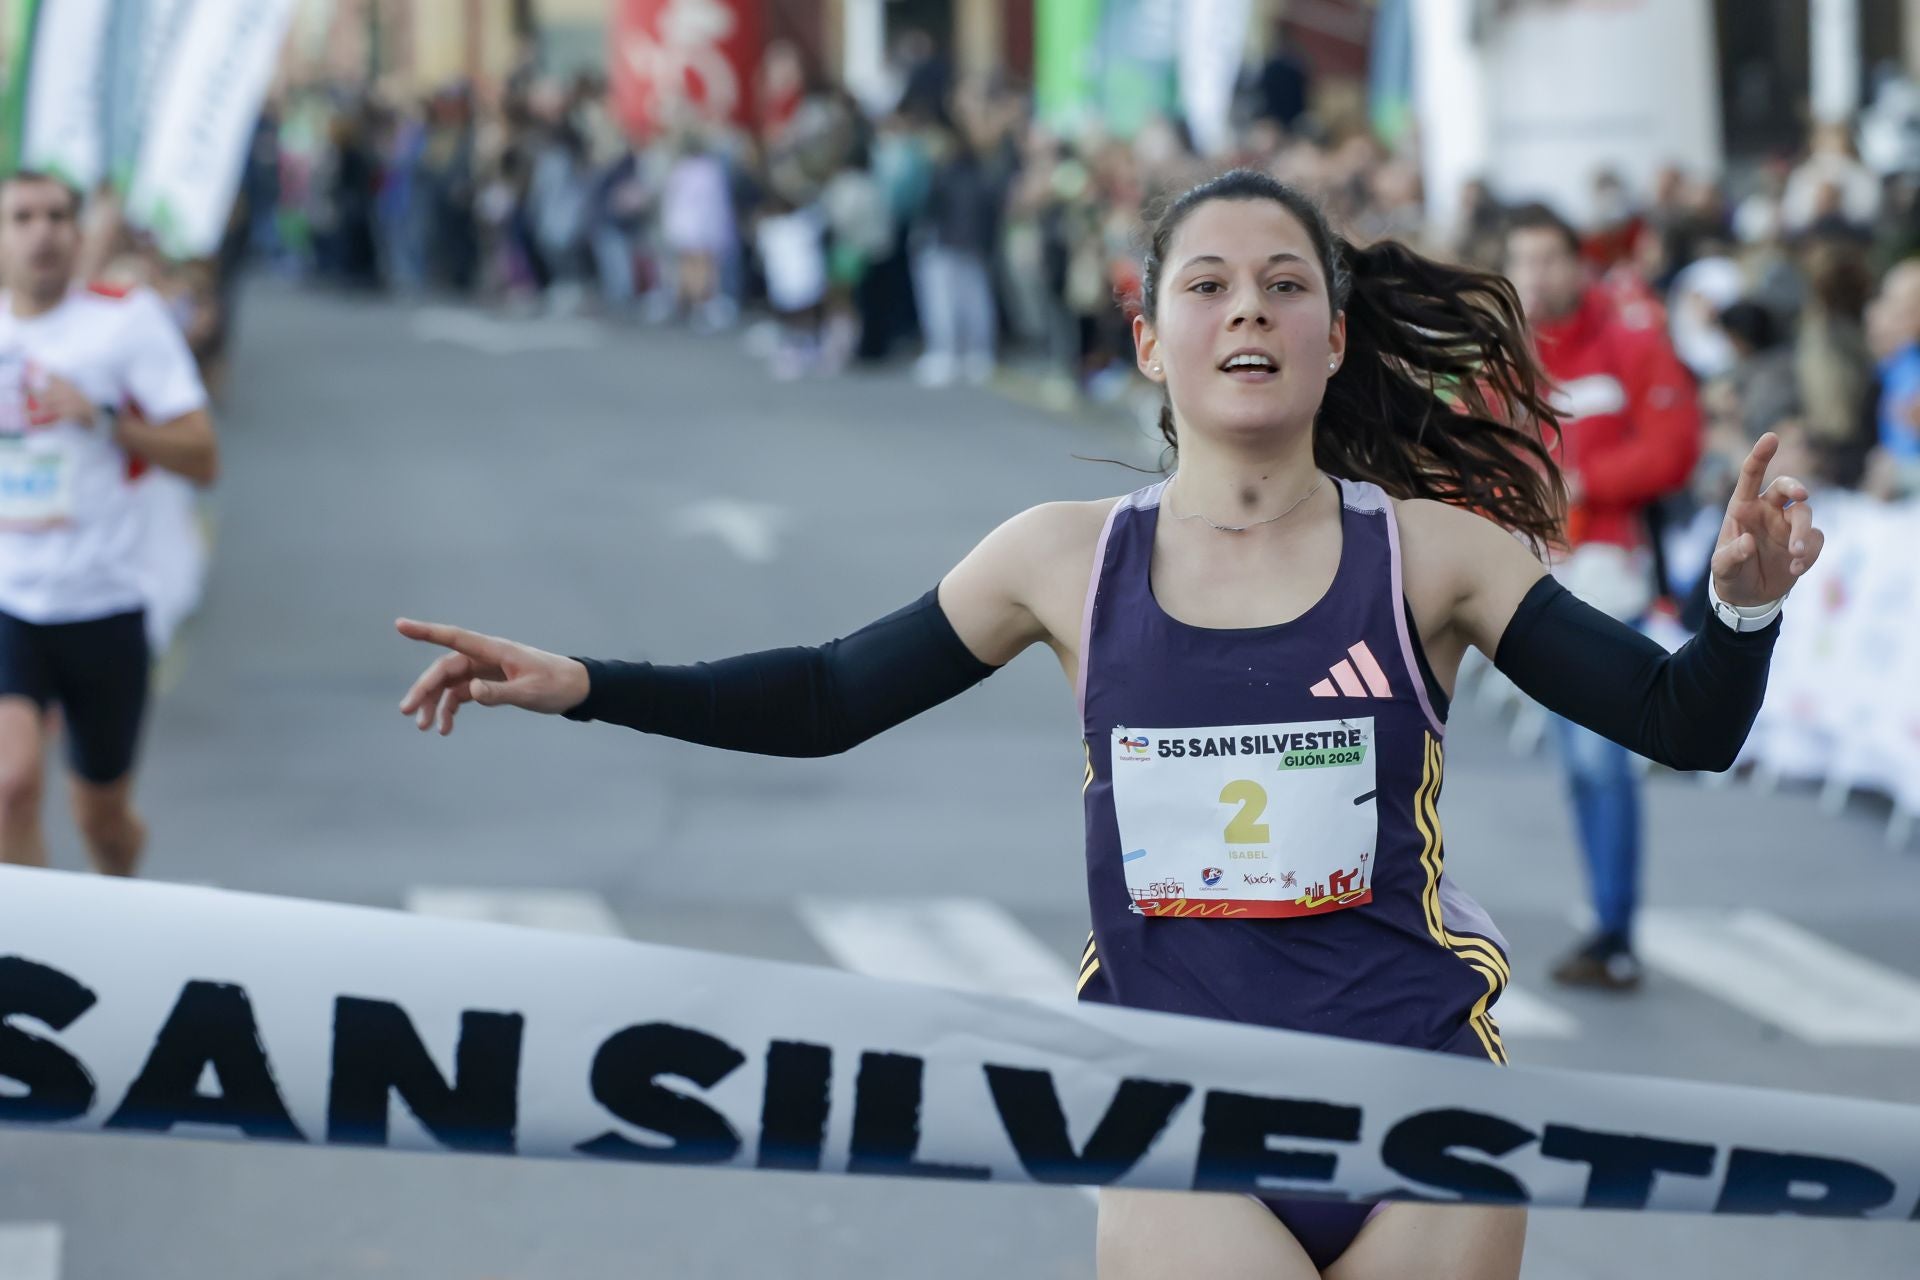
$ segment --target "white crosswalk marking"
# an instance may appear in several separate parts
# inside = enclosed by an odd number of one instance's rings
[[[48,1223],[0,1224],[0,1280],[58,1280],[61,1265],[62,1231],[58,1224]]]
[[[826,951],[844,968],[867,975],[1051,1002],[1072,1001],[1074,977],[1068,964],[1038,941],[1003,908],[983,899],[877,900],[803,899],[796,907],[803,922]]]
[[[1728,912],[1655,910],[1643,912],[1635,928],[1636,947],[1646,963],[1811,1043],[1833,1045],[1920,1046],[1920,981],[1845,950],[1771,913],[1751,909]]]
[[[1564,1039],[1576,1037],[1580,1031],[1579,1021],[1561,1008],[1521,987],[1509,985],[1491,1010],[1503,1036]]]
[[[716,498],[687,504],[672,512],[669,523],[675,534],[682,537],[713,536],[739,558],[750,563],[767,563],[776,557],[780,534],[790,522],[788,513],[778,506],[726,498]]]
[[[601,331],[587,321],[558,317],[505,318],[445,307],[425,307],[415,313],[410,326],[415,340],[446,342],[496,356],[545,351],[591,349],[601,344]]]
[[[406,909],[419,914],[448,918],[512,924],[560,932],[606,936],[625,936],[616,918],[599,894],[569,890],[414,887],[405,896]]]

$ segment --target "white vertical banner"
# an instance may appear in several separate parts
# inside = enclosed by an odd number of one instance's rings
[[[106,161],[101,86],[112,0],[60,0],[40,5],[35,25],[24,103],[21,161],[23,167],[55,173],[82,191],[91,190],[104,174]]]
[[[112,14],[101,82],[104,119],[105,171],[123,190],[130,181],[162,64],[193,0],[112,0]]]
[[[842,11],[842,64],[844,81],[868,110],[880,114],[891,109],[895,102],[898,86],[894,83],[887,65],[885,42],[885,0],[844,0]]]
[[[1475,0],[1422,0],[1412,8],[1414,52],[1414,96],[1428,218],[1442,235],[1449,235],[1457,221],[1462,188],[1471,179],[1490,179],[1492,140],[1488,115],[1488,76],[1482,47],[1476,39]]]
[[[130,220],[153,231],[165,251],[177,257],[201,257],[216,248],[229,216],[252,132],[275,68],[296,0],[193,0],[171,45],[152,98],[127,203]]]
[[[1180,9],[1178,80],[1181,107],[1197,147],[1205,155],[1219,155],[1234,143],[1231,116],[1234,92],[1241,69],[1250,14],[1250,0],[1185,0]]]
[[[1483,175],[1505,201],[1543,199],[1577,223],[1589,217],[1593,177],[1608,168],[1644,193],[1660,169],[1673,164],[1697,176],[1713,177],[1723,166],[1713,15],[1708,0],[1613,0],[1605,5],[1526,2],[1486,14],[1471,0],[1424,0],[1415,9],[1417,91],[1428,189],[1440,215],[1450,213],[1464,179]]]
[[[1812,0],[1809,6],[1810,106],[1814,120],[1825,123],[1850,123],[1861,102],[1861,57],[1860,0]]]

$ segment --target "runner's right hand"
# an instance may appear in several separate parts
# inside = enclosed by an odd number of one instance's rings
[[[95,425],[97,413],[94,403],[76,384],[57,375],[44,374],[40,384],[32,388],[29,404],[30,421],[35,425],[50,426],[62,421],[71,421],[87,427]]]
[[[585,666],[576,660],[506,640],[447,625],[402,619],[395,623],[402,636],[451,650],[433,662],[409,690],[399,705],[401,713],[413,716],[423,733],[438,719],[441,735],[450,734],[458,708],[469,700],[483,706],[511,706],[553,715],[572,709],[586,698],[591,683]]]

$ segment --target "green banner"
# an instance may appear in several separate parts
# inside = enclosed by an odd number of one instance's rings
[[[24,122],[27,81],[30,69],[35,20],[41,0],[13,0],[5,16],[0,18],[0,174],[11,173],[17,166]]]
[[[1036,110],[1041,121],[1057,131],[1071,134],[1097,109],[1096,69],[1103,0],[1034,0]]]
[[[1104,128],[1116,136],[1130,138],[1154,117],[1172,114],[1176,96],[1176,59],[1179,40],[1179,12],[1174,0],[1106,0],[1096,43],[1095,106]]]

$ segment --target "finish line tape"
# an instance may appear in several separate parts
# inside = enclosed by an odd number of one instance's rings
[[[1323,1037],[1093,1005],[1043,1004],[874,980],[835,970],[360,908],[38,870],[0,867],[0,1123],[45,1131],[168,1134],[178,1137],[951,1179],[1188,1189],[1362,1200],[1398,1198],[1705,1213],[1920,1219],[1920,1106],[1492,1063]]]

